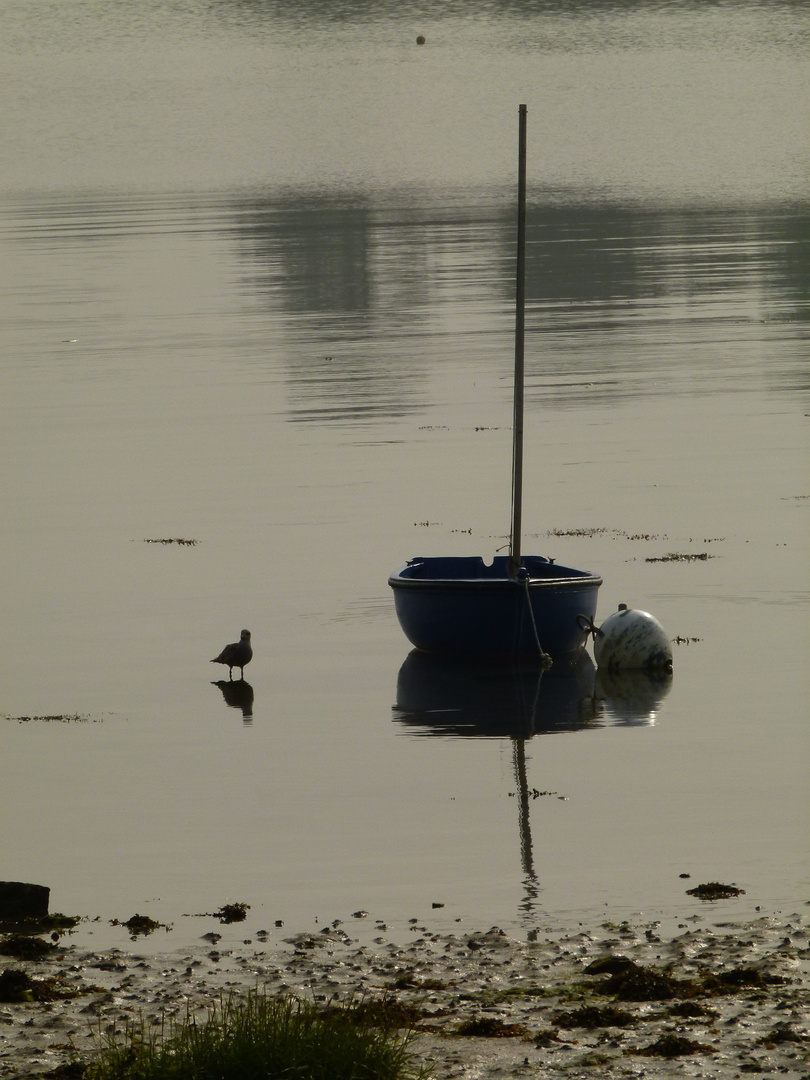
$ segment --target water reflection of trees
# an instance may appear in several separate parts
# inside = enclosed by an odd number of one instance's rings
[[[385,18],[435,20],[437,16],[436,0],[299,0],[294,5],[287,0],[209,0],[209,8],[213,13],[232,18],[235,11],[254,20],[325,25],[363,23]],[[615,15],[642,12],[651,5],[648,0],[521,0],[442,0],[438,14],[443,18],[500,17],[531,19],[543,16],[571,18],[593,15],[604,18],[606,10]],[[729,6],[728,0],[685,0],[681,0],[682,6],[697,11],[713,6]],[[740,0],[739,7],[744,7],[749,0]]]
[[[514,292],[514,207],[469,193],[383,196],[358,192],[343,195],[310,193],[241,201],[235,208],[247,286],[276,316],[290,346],[285,349],[294,418],[320,420],[404,415],[427,401],[427,382],[436,364],[474,358],[477,350],[492,351],[492,330],[500,333],[507,354]],[[616,396],[618,375],[624,396],[666,392],[695,365],[705,372],[734,349],[742,366],[761,362],[761,343],[785,336],[787,326],[807,319],[806,297],[810,284],[810,261],[806,260],[807,214],[792,210],[642,207],[566,203],[558,194],[536,193],[527,215],[527,397],[531,400],[554,398],[574,379],[587,402]],[[806,382],[793,362],[789,373],[773,372],[774,387],[798,389]]]

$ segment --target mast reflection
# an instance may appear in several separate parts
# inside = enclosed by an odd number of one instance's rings
[[[453,738],[510,738],[513,742],[513,762],[517,791],[519,839],[523,894],[519,907],[521,919],[528,923],[536,919],[541,886],[534,865],[529,802],[542,794],[529,786],[525,743],[536,735],[598,729],[610,724],[626,726],[651,726],[672,683],[672,673],[625,672],[613,675],[597,671],[589,655],[583,651],[575,661],[543,670],[535,664],[484,664],[412,651],[399,669],[393,717],[407,735]]]

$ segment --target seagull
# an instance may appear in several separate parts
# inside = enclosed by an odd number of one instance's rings
[[[210,662],[220,663],[229,666],[229,676],[232,680],[232,667],[239,667],[242,679],[244,678],[244,666],[249,663],[253,655],[251,644],[251,634],[249,630],[242,629],[239,642],[226,645],[220,654]]]

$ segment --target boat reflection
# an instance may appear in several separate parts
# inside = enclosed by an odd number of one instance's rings
[[[508,738],[512,739],[523,894],[518,906],[520,919],[530,931],[538,916],[541,887],[534,865],[530,815],[530,803],[544,793],[530,787],[527,770],[526,742],[535,735],[598,729],[610,724],[635,726],[653,724],[658,710],[672,683],[672,673],[624,672],[610,675],[596,670],[588,654],[583,652],[575,661],[557,664],[545,671],[536,664],[483,664],[412,651],[399,669],[393,718],[409,735],[460,738]]]
[[[494,665],[438,656],[412,651],[399,669],[393,718],[414,735],[529,738],[541,732],[572,731],[601,726],[594,690],[595,668],[589,656],[583,652],[576,663],[561,663],[544,672],[535,663]]]
[[[252,722],[253,713],[254,693],[253,686],[244,679],[231,681],[227,680],[219,680],[211,683],[216,686],[222,691],[223,698],[229,707],[241,710],[243,718],[247,723]]]
[[[419,736],[529,738],[537,734],[591,730],[609,725],[643,726],[655,724],[658,711],[672,684],[672,673],[639,671],[608,673],[596,670],[590,656],[584,652],[573,662],[556,664],[545,672],[535,664],[484,664],[412,651],[399,669],[393,719],[404,727],[406,734]]]

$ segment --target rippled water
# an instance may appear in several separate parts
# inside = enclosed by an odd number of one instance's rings
[[[794,905],[807,898],[808,234],[808,14],[802,5],[593,4],[449,7],[440,19],[426,7],[299,5],[293,17],[271,5],[191,3],[3,3],[0,12],[5,97],[0,212],[2,555],[2,877],[50,884],[53,908],[124,919],[137,910],[174,923],[176,936],[201,932],[185,915],[238,899],[252,904],[249,926],[307,926],[363,908],[382,918],[534,926],[562,914],[699,912],[678,876],[736,881],[747,893],[729,905]],[[575,674],[493,673],[409,657],[385,580],[413,554],[494,553],[508,531],[517,102],[530,105],[525,546],[602,573],[599,620],[622,602],[654,611],[677,643],[672,686],[606,685],[588,665]],[[248,626],[256,655],[238,692],[207,662]]]

